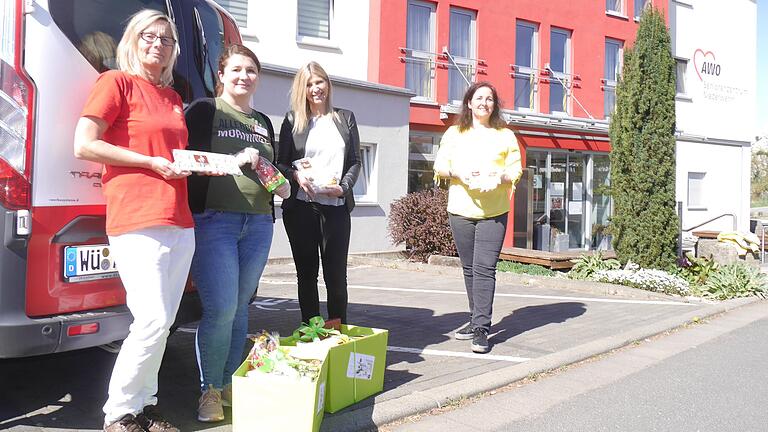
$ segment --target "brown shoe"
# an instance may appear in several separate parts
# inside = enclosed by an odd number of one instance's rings
[[[144,431],[151,432],[180,432],[180,430],[174,426],[160,415],[158,409],[153,405],[149,405],[144,408],[143,412],[138,414],[136,417],[136,422],[142,427]]]
[[[103,427],[103,432],[145,432],[141,425],[137,422],[135,417],[131,414],[127,414],[115,422],[110,424]]]
[[[216,389],[211,385],[208,389],[203,392],[199,400],[198,415],[198,421],[205,422],[216,422],[223,421],[225,418],[223,409],[221,391]]]

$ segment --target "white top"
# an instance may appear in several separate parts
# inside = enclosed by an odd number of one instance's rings
[[[345,149],[345,143],[333,120],[333,114],[312,118],[308,126],[309,130],[305,150],[305,157],[311,159],[312,169],[323,173],[323,177],[334,178],[337,185],[342,177]],[[313,201],[325,205],[340,206],[345,204],[345,199],[318,193]],[[311,201],[305,192],[301,188],[297,193],[297,199],[307,202]]]

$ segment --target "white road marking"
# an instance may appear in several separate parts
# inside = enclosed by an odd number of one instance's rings
[[[562,296],[500,293],[496,291],[495,296],[500,297],[523,298],[564,301],[562,300],[585,302],[609,303],[632,304],[655,305],[682,306],[699,306],[698,304],[672,301],[615,299]],[[465,291],[416,289],[391,287],[382,287],[350,284],[347,288],[386,291],[411,292],[416,293],[439,294],[466,295]],[[268,280],[262,279],[261,283],[265,284],[280,285],[295,285],[297,282],[290,281]],[[318,283],[319,286],[325,286],[322,283]]]
[[[487,354],[481,354],[462,352],[448,351],[429,349],[410,348],[393,346],[388,346],[387,349],[389,351],[438,356],[468,358],[488,360],[513,362],[520,363],[530,360],[530,358],[519,357]]]

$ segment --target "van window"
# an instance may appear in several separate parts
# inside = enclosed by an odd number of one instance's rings
[[[99,72],[117,68],[115,51],[124,31],[125,26],[133,14],[143,9],[154,9],[168,14],[167,4],[166,0],[123,0],[119,1],[103,0],[58,0],[49,2],[50,13],[55,23],[89,63]],[[189,93],[186,82],[179,70],[180,65],[178,61],[173,75],[175,89],[182,97],[186,101],[185,95]]]

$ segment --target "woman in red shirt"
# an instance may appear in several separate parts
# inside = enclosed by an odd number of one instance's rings
[[[109,396],[105,406],[105,431],[179,431],[155,412],[158,374],[170,328],[174,320],[186,282],[195,246],[192,216],[188,205],[186,177],[191,173],[181,171],[172,164],[172,150],[187,147],[187,134],[181,97],[171,88],[173,67],[179,52],[177,31],[172,21],[157,10],[143,10],[134,15],[128,23],[117,49],[118,70],[108,71],[100,75],[89,97],[75,131],[75,157],[104,164],[103,189],[106,200],[106,229],[111,247],[126,294],[126,303],[134,318],[115,364],[108,389]]]

